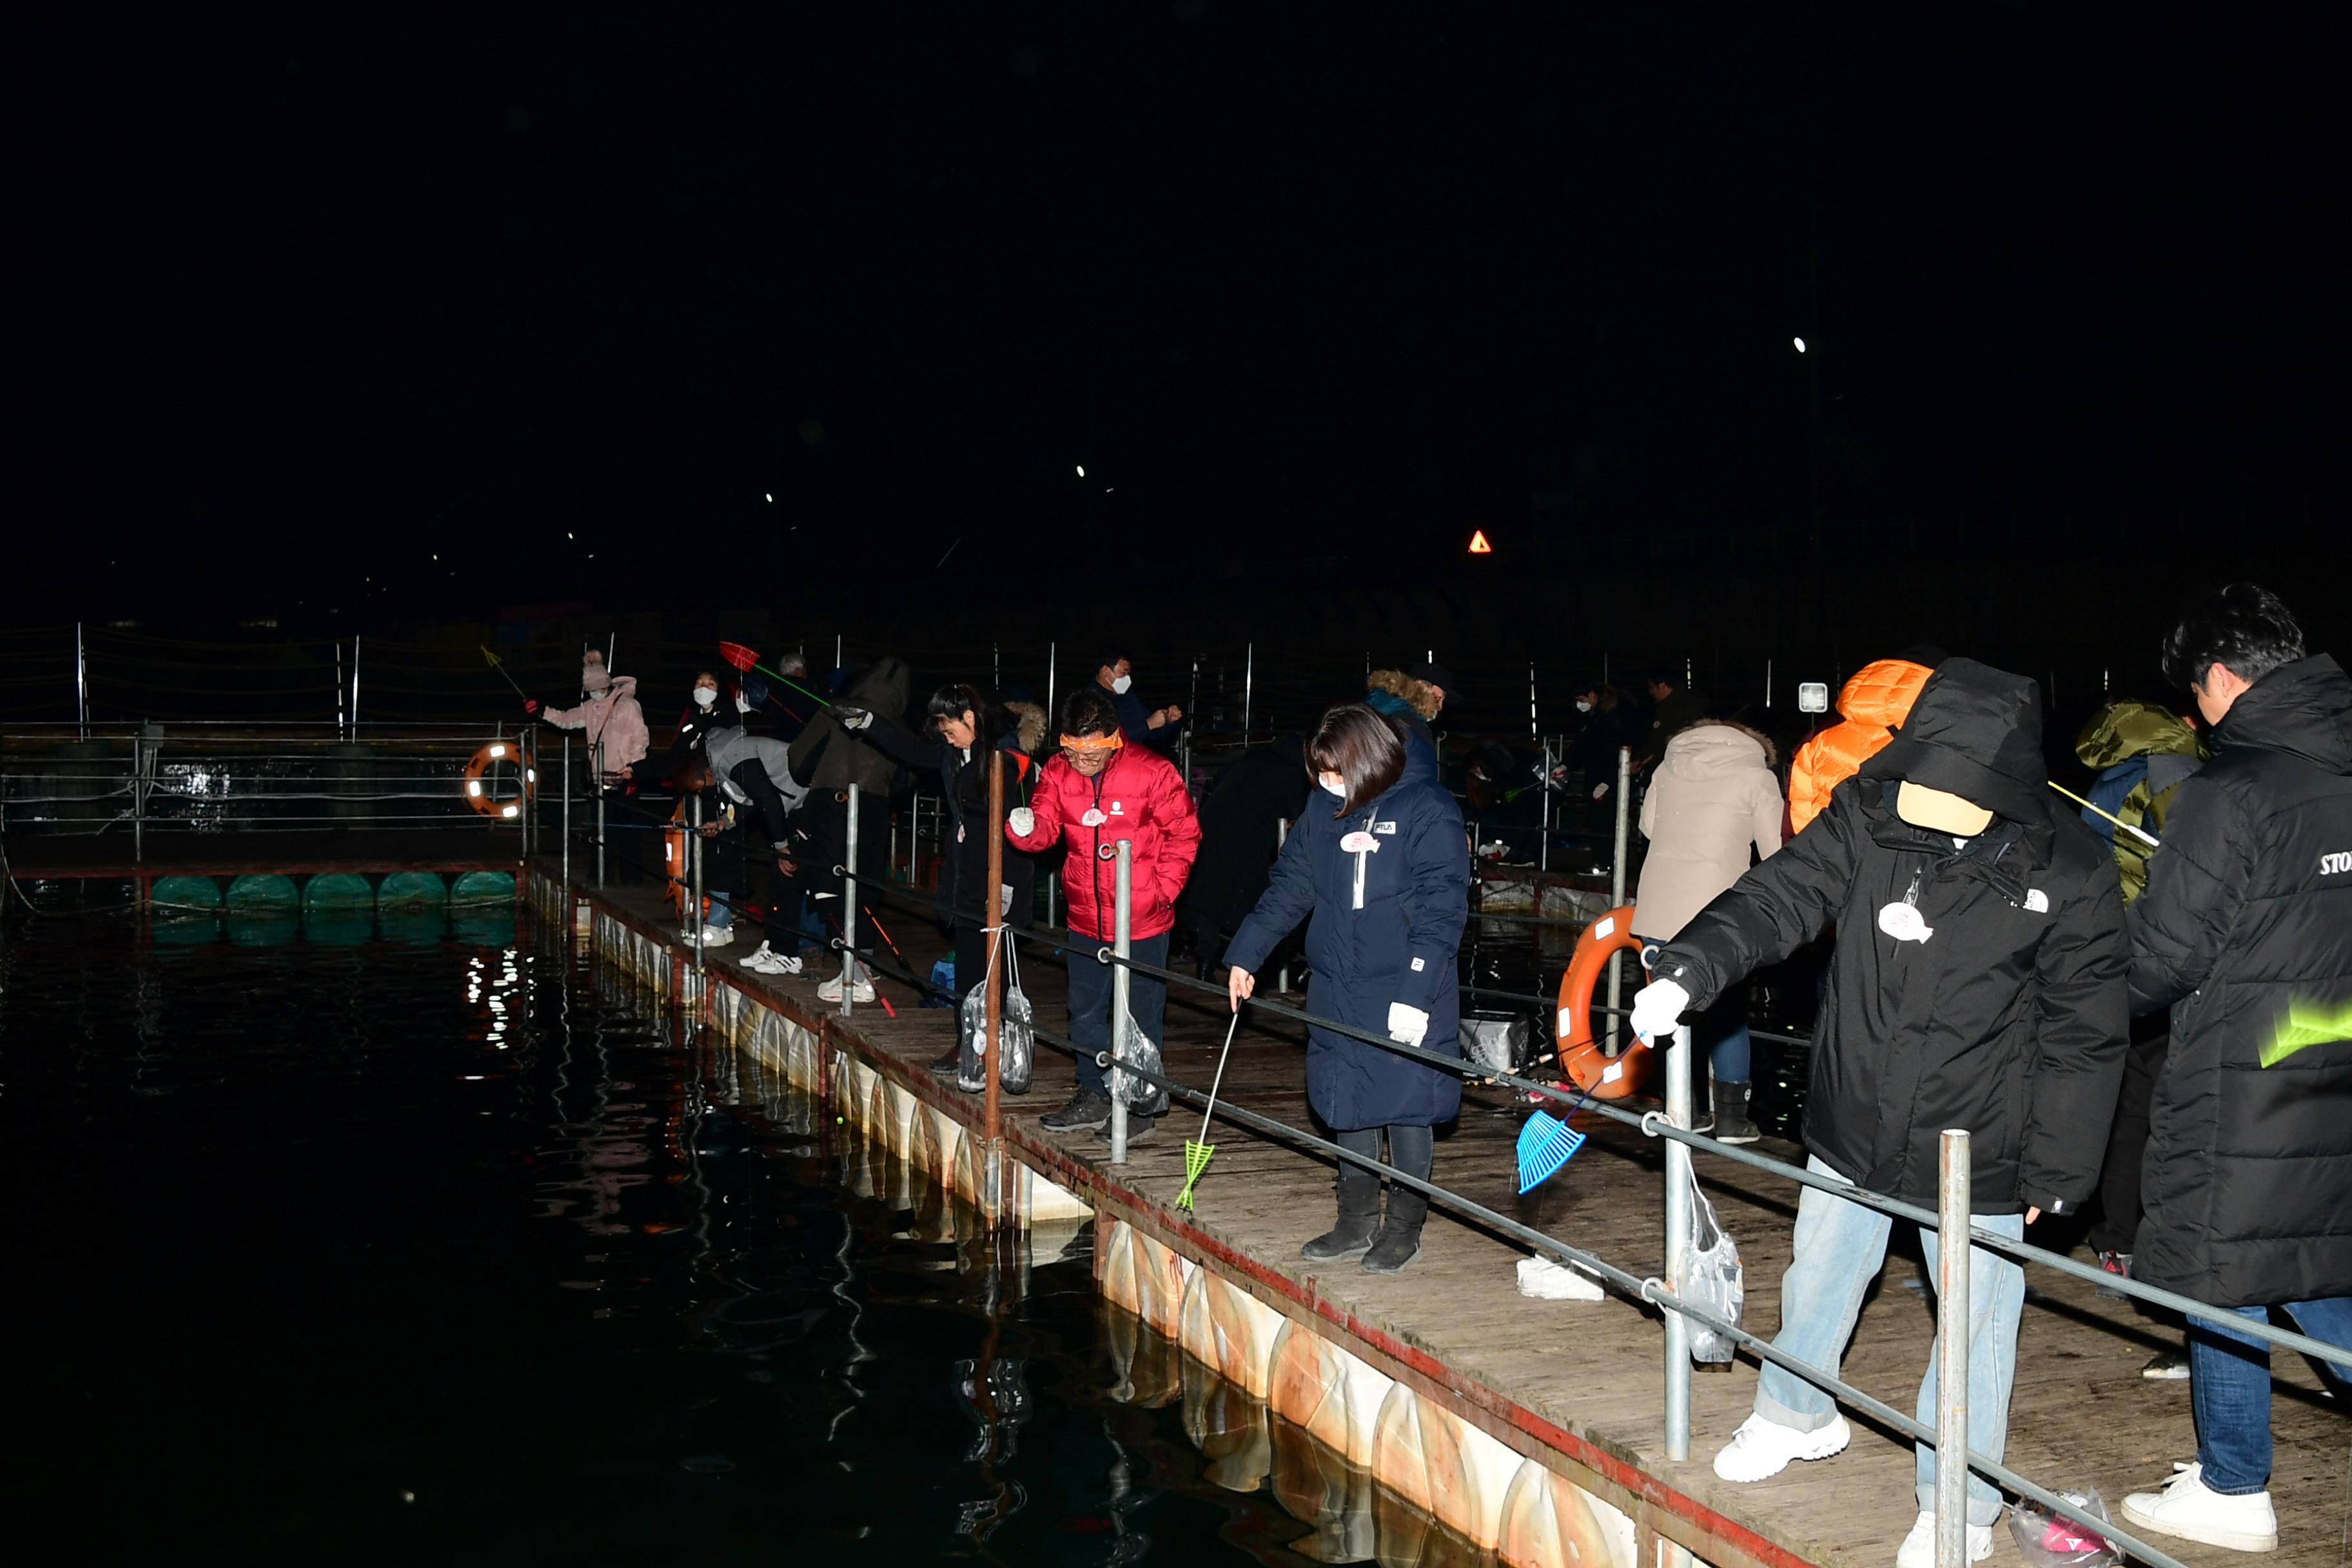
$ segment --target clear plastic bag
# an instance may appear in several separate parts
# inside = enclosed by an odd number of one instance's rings
[[[2063,1516],[2053,1513],[2027,1499],[2014,1503],[2009,1520],[2011,1532],[2026,1562],[2033,1568],[2116,1568],[2122,1560],[2118,1552],[2103,1535]],[[2102,1521],[2111,1518],[2097,1489],[2085,1488],[2063,1490],[2058,1495]]]
[[[1693,1237],[1684,1275],[1684,1297],[1691,1305],[1735,1326],[1744,1326],[1744,1268],[1735,1243],[1693,1175],[1689,1184],[1693,1204]],[[1697,1363],[1724,1363],[1733,1360],[1736,1341],[1695,1321],[1690,1325],[1691,1355]]]
[[[1114,1036],[1115,1058],[1108,1079],[1109,1093],[1126,1101],[1136,1113],[1155,1116],[1167,1112],[1170,1097],[1155,1079],[1165,1077],[1160,1048],[1143,1030],[1129,1013],[1125,1036],[1125,1051],[1116,1050],[1120,1041]],[[1150,1079],[1122,1068],[1122,1062],[1153,1076]]]
[[[1003,1057],[1000,1066],[1000,1088],[1003,1093],[1024,1094],[1031,1086],[1034,1062],[1034,1010],[1017,981],[1017,963],[1011,959],[1011,943],[1003,942],[1007,957],[1008,978],[1001,1004],[999,1037]],[[959,1012],[958,1087],[967,1091],[982,1091],[986,1085],[986,975],[961,1000]],[[996,947],[1004,933],[992,932],[991,961],[993,965]]]

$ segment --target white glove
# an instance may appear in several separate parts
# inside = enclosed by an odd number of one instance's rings
[[[1597,802],[1604,798],[1610,787],[1608,784],[1604,783],[1596,786],[1592,792],[1591,798]]]
[[[1632,1010],[1631,1026],[1633,1032],[1646,1043],[1672,1037],[1677,1021],[1689,1005],[1691,998],[1685,988],[1672,980],[1658,980],[1643,987],[1634,997]]]
[[[868,710],[852,707],[835,705],[835,711],[836,718],[846,728],[854,731],[862,730],[869,726],[873,721],[873,714]]]
[[[1033,835],[1035,830],[1035,820],[1034,811],[1025,805],[1014,808],[1007,814],[1006,825],[1015,836],[1025,838]]]
[[[734,695],[733,703],[739,714],[750,714],[752,710],[752,705],[740,690]]]
[[[1430,1013],[1401,1003],[1391,1003],[1388,1008],[1387,1027],[1390,1037],[1399,1043],[1419,1047],[1424,1039],[1430,1021]]]

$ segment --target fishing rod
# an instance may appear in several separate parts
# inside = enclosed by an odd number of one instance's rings
[[[527,704],[531,699],[508,671],[500,658],[485,645],[477,644],[490,667],[497,671]]]
[[[2159,840],[2137,826],[2125,822],[2117,816],[2053,781],[2046,781],[2051,788],[2140,839],[2151,849],[2160,847]]]

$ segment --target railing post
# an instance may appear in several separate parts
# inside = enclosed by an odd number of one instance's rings
[[[700,791],[690,793],[688,848],[690,874],[688,923],[693,934],[692,942],[698,985],[698,997],[701,993],[701,983],[705,972],[703,839],[701,835],[703,797]]]
[[[1131,973],[1125,962],[1130,957],[1130,910],[1133,844],[1131,839],[1120,839],[1116,846],[1115,937],[1114,951],[1120,962],[1115,966],[1112,993],[1111,1044],[1114,1067],[1129,1058],[1127,1036],[1131,995]],[[1128,1108],[1114,1073],[1105,1079],[1110,1096],[1111,1164],[1127,1163]]]
[[[1689,1145],[1669,1138],[1664,1149],[1666,1280],[1678,1303],[1686,1291],[1695,1219],[1692,1197],[1692,1156]],[[1691,1363],[1688,1322],[1678,1310],[1667,1310],[1664,1323],[1665,1457],[1671,1461],[1689,1458]],[[1692,1035],[1688,1025],[1677,1026],[1666,1058],[1666,1118],[1675,1127],[1688,1131],[1692,1121]]]
[[[135,734],[132,738],[131,784],[134,834],[134,864],[143,863],[143,813],[144,738]]]
[[[1615,790],[1616,804],[1612,878],[1612,909],[1623,908],[1626,896],[1626,863],[1629,847],[1629,808],[1631,772],[1631,748],[1620,747]],[[1621,1011],[1622,950],[1612,951],[1607,968],[1607,1003],[1609,1009],[1605,1053],[1613,1058],[1618,1052]]]
[[[565,890],[565,900],[568,906],[571,900],[569,886],[570,811],[570,741],[568,730],[562,737],[561,778],[562,782],[560,871]]]
[[[845,840],[845,860],[842,868],[844,907],[840,924],[843,944],[839,1014],[845,1017],[853,1014],[853,994],[857,976],[857,963],[854,950],[858,889],[856,877],[858,858],[860,791],[855,781],[848,783],[845,795],[846,819]]]
[[[601,738],[591,747],[592,779],[595,788],[596,814],[595,829],[596,846],[596,885],[601,890],[605,885],[606,838],[605,825],[606,794],[602,764],[603,745]]]
[[[1539,823],[1538,870],[1548,871],[1550,821],[1552,810],[1552,749],[1550,737],[1545,735],[1542,740]],[[1537,911],[1538,915],[1543,913],[1540,886]]]
[[[982,1201],[984,1213],[992,1223],[1004,1217],[1001,1108],[1002,1014],[1012,939],[1003,897],[1005,807],[1002,752],[984,751],[989,777],[987,880],[982,898],[981,919],[984,935],[993,934],[993,944],[983,944],[989,957],[984,977],[984,1075],[983,1134],[985,1145]]]
[[[1278,973],[1276,979],[1276,991],[1287,994],[1290,989],[1290,966],[1286,961]],[[1276,826],[1277,840],[1277,855],[1286,845],[1290,825],[1286,820],[1277,820]],[[1203,958],[1213,964],[1217,955],[1203,954]]]
[[[1968,1568],[1967,1519],[1970,1305],[1969,1235],[1971,1221],[1970,1133],[1965,1129],[1946,1129],[1939,1140],[1937,1342],[1938,1363],[1936,1425],[1935,1553],[1937,1568]]]

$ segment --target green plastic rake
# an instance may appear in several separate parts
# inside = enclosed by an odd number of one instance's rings
[[[1214,1145],[1207,1142],[1210,1124],[1225,1066],[1237,1028],[1239,1015],[1236,1006],[1228,1031],[1203,1116],[1200,1137],[1184,1142],[1185,1182],[1175,1201],[1177,1208],[1192,1209],[1194,1188],[1215,1152]]]

